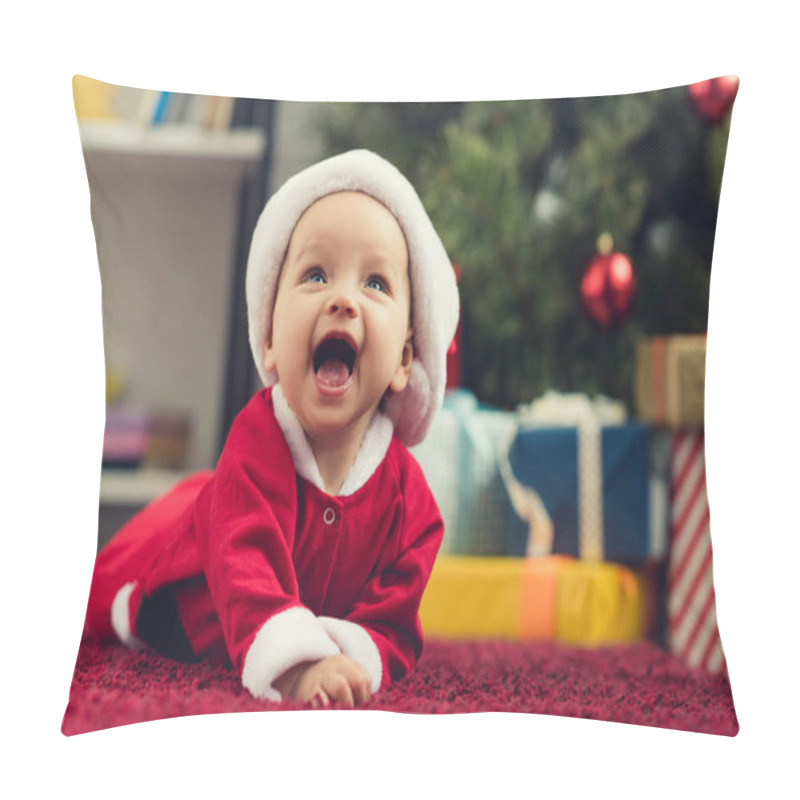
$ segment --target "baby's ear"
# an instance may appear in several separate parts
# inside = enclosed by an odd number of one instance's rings
[[[413,339],[413,329],[409,329],[402,353],[400,361],[390,383],[389,387],[393,393],[398,393],[404,390],[409,380],[409,378],[414,356]]]
[[[276,361],[275,352],[272,346],[271,338],[271,332],[264,346],[264,351],[263,364],[265,372],[268,373],[276,368]]]

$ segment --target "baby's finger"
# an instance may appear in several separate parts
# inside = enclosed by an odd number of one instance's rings
[[[355,704],[353,694],[348,681],[346,677],[340,674],[336,674],[331,676],[325,685],[325,689],[328,693],[330,699],[345,708],[353,708]]]
[[[330,699],[325,690],[319,689],[312,698],[310,702],[313,709],[317,709],[323,707],[328,707],[330,704]]]
[[[371,695],[371,678],[364,670],[363,674],[357,675],[350,680],[350,685],[356,705],[361,705],[367,702]]]
[[[372,693],[372,681],[366,670],[359,670],[348,676],[348,680],[355,704],[359,706],[366,703]]]
[[[340,669],[342,673],[346,678],[348,682],[354,698],[354,701],[357,705],[365,703],[369,698],[371,694],[371,677],[365,668],[360,664],[348,659],[341,664]]]

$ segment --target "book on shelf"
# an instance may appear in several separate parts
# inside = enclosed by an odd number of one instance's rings
[[[147,128],[159,126],[179,126],[216,132],[229,130],[248,116],[241,108],[249,102],[230,97],[199,95],[119,86],[76,75],[73,80],[73,91],[76,111],[79,121],[101,120]]]
[[[106,410],[106,421],[103,444],[102,463],[104,467],[182,469],[185,465],[191,440],[191,420],[188,412],[176,409],[155,408],[127,403],[111,403]]]
[[[231,121],[234,103],[234,98],[230,97],[212,96],[207,98],[206,111],[204,122],[204,127],[210,130],[226,130],[230,128]]]

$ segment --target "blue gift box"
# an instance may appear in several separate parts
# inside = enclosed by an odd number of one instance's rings
[[[552,552],[580,558],[594,558],[625,563],[633,563],[663,557],[666,517],[663,482],[657,473],[664,468],[652,462],[660,449],[651,428],[635,423],[599,427],[588,431],[579,427],[537,427],[522,429],[517,433],[509,452],[509,464],[516,480],[538,494],[552,522],[553,535]],[[528,529],[521,521],[511,532],[511,555],[522,556],[526,552]],[[580,438],[587,436],[595,440],[587,446]]]

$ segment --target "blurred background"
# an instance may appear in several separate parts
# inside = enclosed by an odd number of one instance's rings
[[[453,260],[460,266],[464,322],[461,382],[483,401],[510,410],[549,389],[603,393],[633,403],[633,347],[639,335],[706,331],[710,267],[728,127],[701,115],[683,88],[625,96],[533,101],[454,104],[359,104],[326,106],[311,113],[326,153],[363,145],[382,153],[412,178]],[[636,286],[630,311],[600,327],[581,307],[581,280],[604,232],[613,238],[613,247],[631,259]]]

